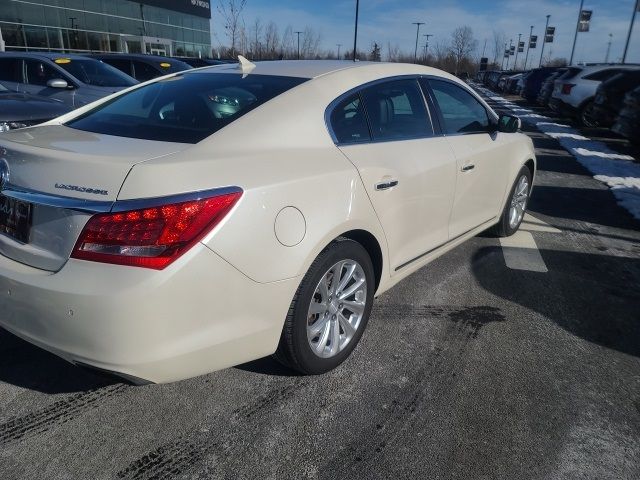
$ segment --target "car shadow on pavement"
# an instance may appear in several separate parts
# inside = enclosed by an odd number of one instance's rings
[[[573,335],[598,345],[640,358],[640,291],[636,288],[640,283],[640,259],[602,254],[549,250],[539,250],[550,272],[543,273],[506,268],[500,247],[485,247],[476,252],[473,261],[473,272],[480,285],[488,292],[542,315]]]
[[[116,380],[94,374],[84,369],[75,366],[58,357],[19,338],[0,327],[0,381],[8,384],[49,394],[82,392],[118,383]]]
[[[609,188],[581,188],[580,186],[566,187],[535,185],[528,208],[533,215],[537,213],[559,219],[570,219],[594,224],[623,229],[640,230],[640,223],[636,220],[624,209],[614,207],[616,200]],[[599,233],[594,231],[586,231],[583,233]]]
[[[273,358],[270,356],[233,367],[243,371],[273,376],[290,377],[303,376],[300,373],[283,365]]]

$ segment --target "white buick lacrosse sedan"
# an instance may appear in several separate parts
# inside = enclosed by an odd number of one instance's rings
[[[238,63],[183,72],[138,85],[42,125],[0,134],[0,326],[75,364],[123,377],[136,383],[166,382],[195,376],[273,354],[288,366],[307,374],[323,373],[342,363],[355,348],[366,327],[374,297],[460,243],[489,228],[502,237],[516,232],[522,220],[536,168],[531,139],[518,132],[519,119],[507,116],[499,117],[468,86],[442,71],[415,65],[308,61],[251,63],[243,59]]]

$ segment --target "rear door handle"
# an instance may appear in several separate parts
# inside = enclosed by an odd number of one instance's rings
[[[396,180],[391,180],[389,181],[383,182],[375,184],[375,189],[379,191],[389,189],[398,185],[398,181]]]
[[[466,164],[468,165],[464,165],[461,169],[462,172],[465,172],[473,170],[475,167],[475,165],[473,164]]]

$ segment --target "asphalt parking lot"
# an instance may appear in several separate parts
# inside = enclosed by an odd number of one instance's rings
[[[442,479],[640,479],[640,223],[618,205],[608,187],[597,181],[552,138],[531,130],[538,153],[539,170],[526,224],[511,244],[483,234],[444,256],[378,298],[368,329],[354,354],[337,370],[319,377],[298,377],[268,359],[174,384],[134,387],[95,377],[0,330],[0,468],[2,479],[174,478],[373,479],[401,478]]]

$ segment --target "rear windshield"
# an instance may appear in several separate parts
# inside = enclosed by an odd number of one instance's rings
[[[68,127],[91,132],[126,137],[184,143],[196,143],[209,136],[248,112],[307,80],[300,78],[257,75],[227,74],[194,73],[179,75],[155,82],[120,96],[67,123]]]
[[[127,87],[138,83],[136,80],[114,68],[98,60],[92,59],[77,59],[59,58],[54,60],[55,63],[79,80],[86,84],[95,86],[108,87]]]

